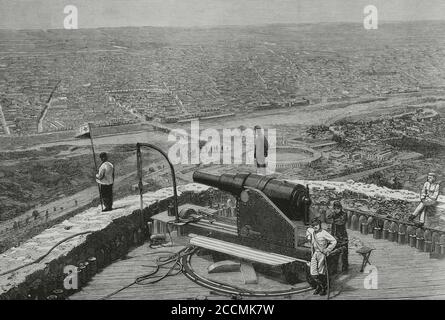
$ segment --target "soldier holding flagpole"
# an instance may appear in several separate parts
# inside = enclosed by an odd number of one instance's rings
[[[98,172],[96,158],[92,134],[91,125],[90,123],[80,126],[78,134],[74,137],[79,138],[88,138],[90,139],[93,157],[94,164],[95,168],[95,172]],[[100,201],[102,211],[104,211],[102,194],[101,187],[100,183],[97,180],[97,174],[96,176],[96,181],[98,184],[98,186]],[[113,170],[113,181],[114,179],[114,168]]]

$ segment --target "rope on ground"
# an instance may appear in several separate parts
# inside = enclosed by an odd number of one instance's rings
[[[182,272],[182,266],[181,261],[182,257],[186,256],[192,253],[194,249],[191,247],[186,247],[174,253],[169,252],[169,255],[159,257],[155,260],[156,266],[146,266],[149,267],[153,267],[155,270],[149,273],[139,276],[131,283],[101,298],[100,300],[105,300],[129,288],[134,285],[148,285],[156,283],[161,281],[169,276],[174,276]],[[168,269],[166,273],[160,276],[156,274],[160,271],[158,270],[171,263],[173,263]],[[149,254],[154,254],[165,253],[161,251],[162,252],[152,252]],[[173,273],[173,271],[177,271]]]
[[[264,297],[289,295],[302,293],[311,290],[311,287],[306,287],[299,289],[281,290],[268,292],[262,291],[253,291],[218,281],[202,278],[194,272],[189,264],[191,256],[196,252],[197,248],[192,246],[188,246],[176,252],[168,252],[168,255],[158,257],[155,261],[156,265],[152,266],[148,265],[144,265],[144,267],[152,267],[154,270],[146,274],[139,276],[132,282],[100,299],[101,300],[105,300],[129,288],[134,285],[150,285],[159,282],[168,277],[177,275],[181,273],[194,282],[210,289],[214,292],[218,292],[224,294],[230,294],[231,297],[251,296]],[[168,271],[162,275],[157,275],[160,269],[168,269]],[[150,255],[162,253],[167,253],[164,251],[147,253]],[[167,268],[164,266],[174,263]]]

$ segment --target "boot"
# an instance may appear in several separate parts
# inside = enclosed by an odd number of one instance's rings
[[[321,292],[322,288],[320,278],[320,276],[312,276],[317,283],[317,285],[315,291],[314,290],[313,295],[317,295]]]
[[[321,291],[319,293],[320,296],[325,296],[327,293],[327,276],[325,275],[319,275],[319,277],[321,284]]]

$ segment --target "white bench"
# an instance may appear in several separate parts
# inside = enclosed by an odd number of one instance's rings
[[[208,237],[191,234],[189,234],[190,240],[190,244],[199,247],[215,251],[239,258],[272,266],[278,266],[295,262],[300,262],[307,263],[307,261],[300,259],[279,254],[267,252],[260,250],[237,244]]]

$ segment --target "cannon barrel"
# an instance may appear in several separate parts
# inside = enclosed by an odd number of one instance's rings
[[[278,179],[272,177],[247,173],[215,175],[198,171],[195,171],[193,175],[194,182],[211,186],[230,193],[238,197],[245,187],[249,187],[257,189],[261,191],[291,220],[306,220],[305,215],[307,208],[310,204],[309,196],[305,186]]]

